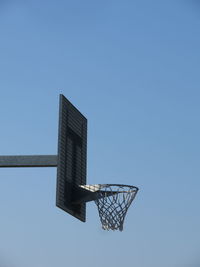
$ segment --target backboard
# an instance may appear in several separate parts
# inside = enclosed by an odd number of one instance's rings
[[[87,149],[87,120],[66,98],[62,95],[60,95],[59,114],[59,122],[58,145],[58,155],[57,178],[56,201],[56,206],[60,208],[82,221],[85,222],[86,218],[86,203],[76,204],[72,204],[72,202],[75,192],[77,186],[86,184],[86,171]]]

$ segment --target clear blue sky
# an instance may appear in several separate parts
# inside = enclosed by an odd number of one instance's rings
[[[151,1],[145,0],[97,0],[24,1],[0,0],[0,155],[57,154],[58,102],[60,93],[64,94],[88,119],[88,183],[118,183],[131,184],[139,187],[140,191],[127,216],[123,233],[102,231],[95,204],[88,204],[87,213],[87,223],[82,223],[55,207],[56,168],[46,168],[0,169],[0,267],[7,267],[95,267],[105,266],[116,267],[126,266],[143,267],[200,267],[200,261],[200,140],[200,3],[196,0]]]

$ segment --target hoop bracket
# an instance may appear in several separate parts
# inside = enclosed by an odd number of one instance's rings
[[[82,185],[78,186],[75,186],[73,190],[73,198],[72,200],[73,204],[79,204],[85,202],[96,201],[101,198],[107,197],[119,193],[118,191],[105,192],[105,191],[100,190],[101,186],[99,185]],[[101,191],[101,195],[100,193]]]

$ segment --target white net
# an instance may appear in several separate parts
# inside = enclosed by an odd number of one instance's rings
[[[103,185],[98,185],[99,188],[97,189],[96,193],[96,197],[95,202],[98,208],[100,219],[102,224],[102,228],[105,230],[118,230],[122,231],[123,229],[123,225],[124,221],[127,211],[135,197],[137,193],[138,189],[137,187],[127,185],[111,184],[107,184]]]

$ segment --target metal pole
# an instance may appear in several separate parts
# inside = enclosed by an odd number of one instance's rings
[[[0,156],[0,168],[3,167],[57,167],[57,155],[36,155],[28,156],[24,155],[26,156]]]

